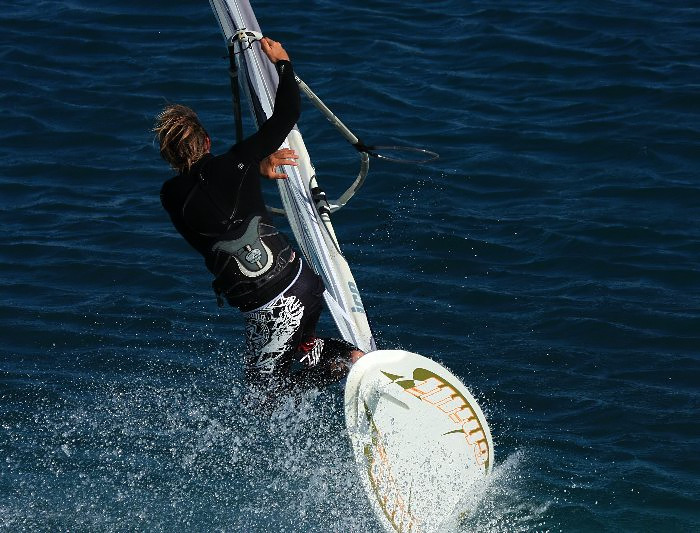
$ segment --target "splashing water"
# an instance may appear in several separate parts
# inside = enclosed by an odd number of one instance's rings
[[[172,387],[145,376],[128,385],[104,384],[78,399],[46,400],[9,428],[3,447],[7,449],[2,480],[15,488],[3,506],[0,528],[9,530],[45,528],[109,531],[130,529],[169,530],[173,528],[250,531],[272,528],[277,531],[370,531],[375,525],[358,486],[354,460],[344,432],[341,396],[337,390],[312,391],[297,400],[288,399],[267,416],[251,411],[241,401],[244,389],[227,368],[209,369],[187,386]]]
[[[449,529],[454,531],[491,533],[510,532],[521,532],[547,529],[544,519],[550,504],[531,497],[528,487],[530,481],[526,449],[511,453],[502,463],[497,463],[490,475],[479,484],[472,486],[472,491],[459,507],[473,510],[460,520],[455,516]]]

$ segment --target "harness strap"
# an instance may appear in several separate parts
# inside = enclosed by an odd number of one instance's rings
[[[233,208],[229,215],[224,211],[215,197],[213,197],[207,189],[207,181],[205,176],[205,172],[211,156],[208,154],[207,160],[203,162],[197,177],[196,181],[190,190],[182,206],[181,215],[185,224],[191,230],[204,237],[217,238],[229,231],[237,223],[243,221],[236,219],[238,208],[240,201],[240,192],[244,182],[249,174],[250,164],[239,163],[237,167],[242,176],[236,194],[236,200]],[[221,218],[218,222],[222,227],[221,231],[210,233],[200,231],[195,228],[188,222],[185,210],[199,190],[206,196],[209,203]]]

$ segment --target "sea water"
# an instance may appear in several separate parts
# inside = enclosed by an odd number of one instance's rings
[[[366,143],[405,144],[439,151],[441,159],[422,168],[375,161],[364,189],[333,221],[355,276],[380,347],[408,349],[437,359],[466,382],[485,410],[495,442],[496,466],[474,513],[450,527],[457,531],[699,531],[698,395],[700,379],[700,7],[693,3],[639,0],[498,2],[321,0],[277,2],[259,0],[252,5],[265,32],[285,44],[301,77]],[[171,175],[152,140],[153,117],[167,101],[195,107],[221,152],[234,141],[225,48],[208,2],[35,2],[8,0],[1,15],[0,244],[0,529],[13,531],[378,531],[362,493],[344,429],[341,387],[315,392],[264,417],[246,408],[242,369],[242,322],[235,310],[217,308],[202,261],[173,230],[158,200],[160,184]],[[300,124],[322,183],[331,197],[341,193],[357,172],[357,157],[320,115],[305,102]],[[319,328],[331,337],[335,327],[326,315]]]

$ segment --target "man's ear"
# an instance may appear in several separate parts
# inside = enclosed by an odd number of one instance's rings
[[[211,149],[211,140],[209,136],[207,134],[205,141],[205,148],[208,153]]]

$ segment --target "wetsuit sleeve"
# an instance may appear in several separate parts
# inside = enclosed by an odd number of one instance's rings
[[[299,89],[295,79],[291,61],[281,60],[275,64],[279,76],[279,80],[273,112],[256,133],[234,146],[231,150],[240,153],[244,153],[248,157],[260,161],[276,151],[299,119],[301,106]]]

